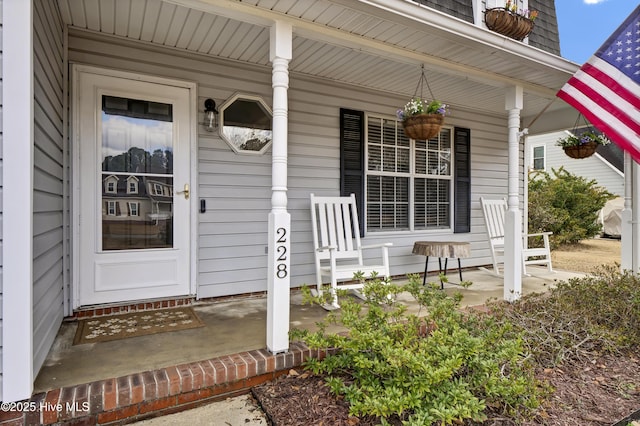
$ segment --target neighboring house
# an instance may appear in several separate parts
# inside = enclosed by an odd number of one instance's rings
[[[102,198],[102,250],[117,250],[163,248],[171,248],[173,234],[172,229],[173,186],[162,177],[149,178],[132,174],[120,179],[117,175],[108,175],[103,179]]]
[[[529,171],[539,170],[551,173],[552,169],[558,169],[562,167],[569,172],[590,180],[594,178],[599,186],[620,197],[624,196],[625,192],[623,151],[614,143],[599,147],[594,155],[583,159],[574,159],[567,156],[561,147],[556,145],[557,140],[566,136],[566,131],[561,131],[531,136],[528,139]]]
[[[564,102],[548,103],[579,66],[560,57],[554,0],[520,1],[520,8],[540,10],[533,33],[521,43],[487,29],[483,21],[484,0],[348,0],[36,0],[2,0],[2,287],[2,401],[26,399],[63,319],[81,310],[145,300],[184,297],[205,298],[268,291],[267,345],[274,352],[287,350],[289,288],[315,282],[308,195],[357,194],[365,243],[394,242],[389,255],[393,275],[423,271],[425,259],[410,253],[415,240],[450,240],[471,242],[471,257],[463,260],[466,267],[491,263],[479,201],[480,196],[509,196],[512,250],[508,250],[505,283],[516,288],[521,279],[517,245],[525,178],[520,129],[540,114],[529,134],[568,129],[576,115]],[[451,107],[440,135],[428,142],[405,139],[394,112],[413,95],[423,64],[433,93]],[[117,245],[130,237],[144,237],[153,234],[147,245]],[[213,110],[209,98],[217,103],[219,127],[212,126]]]

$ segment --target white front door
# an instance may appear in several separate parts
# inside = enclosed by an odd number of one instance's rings
[[[74,133],[74,217],[77,236],[75,240],[76,254],[74,307],[99,304],[185,295],[190,294],[190,154],[191,138],[190,103],[193,87],[146,81],[141,76],[122,73],[107,73],[88,67],[75,67],[74,72]]]

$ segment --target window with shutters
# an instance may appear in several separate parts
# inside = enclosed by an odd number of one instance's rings
[[[139,216],[139,203],[137,202],[128,202],[127,204],[129,212],[129,216]]]
[[[443,128],[439,135],[427,141],[421,140],[411,140],[405,136],[400,123],[393,119],[372,116],[368,116],[366,127],[366,222],[368,231],[403,230],[423,230],[452,229],[453,195],[453,180],[452,159],[453,131],[449,128]]]

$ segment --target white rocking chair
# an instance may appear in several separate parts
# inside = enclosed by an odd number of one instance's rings
[[[366,246],[361,245],[355,194],[348,197],[318,197],[311,193],[311,212],[315,258],[317,294],[322,296],[322,289],[323,277],[329,277],[331,286],[332,305],[324,305],[325,309],[338,309],[337,289],[351,289],[356,290],[362,288],[364,284],[351,282],[338,285],[338,281],[353,281],[355,273],[362,272],[367,279],[375,271],[378,277],[389,277],[388,247],[393,243],[388,243]],[[363,261],[363,249],[381,248],[381,263],[365,265]]]
[[[504,256],[505,245],[504,234],[504,229],[505,217],[507,209],[507,203],[505,199],[488,199],[481,197],[480,200],[482,207],[493,263],[493,271],[495,275],[501,276],[498,266],[498,256]],[[553,232],[542,232],[523,235],[523,247],[522,251],[523,265],[523,274],[527,276],[526,265],[547,265],[548,271],[553,272],[551,260],[549,237]],[[528,238],[539,236],[543,238],[543,247],[528,248]]]

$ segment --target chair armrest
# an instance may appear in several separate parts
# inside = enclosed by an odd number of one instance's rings
[[[383,243],[379,244],[367,245],[361,246],[361,249],[366,249],[377,248],[388,247],[393,246],[393,243]]]
[[[527,237],[540,236],[546,236],[554,234],[552,233],[554,232],[546,231],[548,232],[544,232],[528,234],[526,235]]]
[[[337,250],[337,247],[335,246],[323,246],[316,248],[316,251],[320,252],[330,250],[328,251]]]

